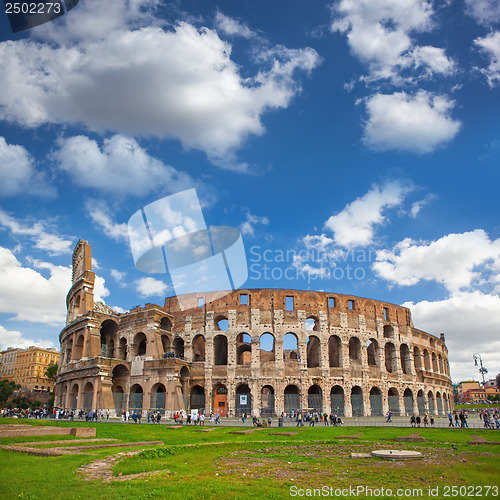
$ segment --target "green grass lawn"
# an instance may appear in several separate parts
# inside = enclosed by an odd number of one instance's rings
[[[412,488],[423,492],[419,498],[464,498],[469,495],[485,498],[500,498],[493,490],[486,492],[485,486],[500,486],[500,445],[468,445],[474,434],[500,442],[500,431],[465,429],[417,429],[427,442],[396,442],[395,438],[413,433],[416,429],[372,427],[312,427],[279,429],[284,432],[299,432],[295,435],[271,435],[276,429],[260,429],[248,434],[230,434],[238,428],[219,427],[210,432],[201,432],[195,426],[176,429],[164,426],[105,423],[91,423],[0,420],[0,423],[29,423],[34,425],[89,426],[97,428],[97,438],[113,438],[128,442],[163,441],[166,446],[153,446],[136,455],[118,460],[113,467],[113,474],[122,478],[132,474],[143,474],[150,471],[162,471],[157,474],[124,481],[84,481],[81,473],[76,471],[80,466],[121,452],[145,447],[84,450],[85,454],[45,457],[0,450],[0,498],[60,499],[125,499],[167,498],[177,499],[286,498],[314,492],[313,488],[333,488],[333,498],[348,498],[349,488],[372,488],[372,496],[360,494],[355,498],[413,498]],[[403,449],[420,451],[424,458],[413,461],[388,461],[376,458],[351,458],[351,452],[367,453],[375,449]],[[47,437],[0,438],[0,444],[40,441],[42,448],[47,446]],[[74,440],[69,436],[56,436],[54,440]],[[316,491],[316,496],[326,497],[326,489]],[[357,438],[340,439],[336,437],[360,434]],[[382,489],[391,489],[392,496],[382,495]],[[445,486],[463,488],[455,490],[446,491]],[[439,486],[438,495],[429,495],[429,487],[434,494]],[[403,489],[402,495],[396,496],[397,489]]]

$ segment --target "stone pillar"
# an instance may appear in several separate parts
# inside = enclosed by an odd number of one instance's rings
[[[347,417],[352,417],[352,413],[351,394],[352,388],[353,387],[349,386],[348,387],[344,387],[344,415]]]

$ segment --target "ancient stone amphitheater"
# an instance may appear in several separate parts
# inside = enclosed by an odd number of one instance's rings
[[[391,410],[395,415],[424,414],[442,414],[450,409],[453,403],[447,351],[443,333],[439,338],[414,328],[409,309],[381,301],[334,293],[275,289],[240,289],[218,298],[212,294],[188,295],[192,307],[180,311],[175,297],[167,298],[163,306],[150,303],[121,315],[100,303],[94,303],[93,290],[95,275],[92,271],[91,246],[80,240],[73,255],[73,285],[67,297],[68,315],[67,324],[60,334],[61,362],[56,381],[56,406],[68,409],[109,409],[112,414],[126,410],[158,410],[167,414],[179,410],[213,412],[222,415],[278,415],[300,409],[313,409],[343,416],[380,416]]]

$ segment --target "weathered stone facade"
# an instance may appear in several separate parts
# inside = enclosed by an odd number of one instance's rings
[[[449,410],[453,402],[447,350],[443,333],[439,338],[414,328],[409,309],[380,301],[326,292],[267,289],[236,290],[214,300],[206,293],[191,295],[192,308],[179,310],[176,297],[167,298],[163,306],[149,304],[121,315],[93,302],[93,285],[95,277],[91,267],[90,246],[81,240],[75,249],[73,285],[67,297],[68,321],[60,335],[61,359],[56,388],[56,405],[67,408],[104,408],[119,412],[125,409],[157,409],[168,412],[195,409],[227,415],[237,415],[244,411],[254,415],[276,414],[309,408],[347,416],[384,415],[389,409],[395,414],[429,413],[441,414]]]

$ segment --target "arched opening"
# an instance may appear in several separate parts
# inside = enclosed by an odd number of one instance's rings
[[[445,374],[444,368],[443,359],[440,353],[438,356],[438,361],[439,373],[444,374]]]
[[[78,384],[74,384],[71,390],[70,403],[72,409],[75,410],[78,408],[78,394],[79,388]]]
[[[101,324],[100,333],[101,352],[101,356],[107,358],[113,358],[115,353],[114,352],[114,348],[118,330],[118,326],[116,322],[108,319]]]
[[[287,333],[283,338],[283,357],[285,361],[292,360],[298,360],[298,340],[296,335],[292,333]]]
[[[239,333],[236,338],[237,364],[238,365],[250,365],[252,357],[252,341],[250,335],[246,333]]]
[[[162,334],[161,336],[162,348],[164,353],[168,353],[171,352],[171,343],[170,338],[168,335]]]
[[[361,345],[360,340],[356,337],[351,337],[349,343],[349,355],[350,363],[353,364],[357,365],[361,363]]]
[[[90,382],[86,382],[88,383],[84,386],[83,395],[83,409],[87,411],[92,410],[93,390],[93,384]]]
[[[341,341],[339,337],[335,335],[329,337],[328,345],[329,357],[329,367],[341,367]]]
[[[400,357],[402,370],[404,374],[411,374],[411,361],[410,352],[408,346],[405,344],[401,344],[400,349]]]
[[[387,339],[392,339],[394,336],[394,328],[390,325],[384,325],[383,330],[383,337]]]
[[[122,337],[120,340],[119,345],[119,352],[118,359],[126,360],[127,358],[127,342],[126,338]]]
[[[419,348],[418,347],[414,347],[413,351],[414,361],[414,366],[416,371],[422,370],[422,356]]]
[[[337,386],[332,387],[330,395],[331,399],[331,413],[340,417],[345,416],[344,407],[345,403],[344,402],[344,391],[341,386],[335,385]]]
[[[213,406],[215,414],[219,414],[219,416],[223,417],[228,415],[227,396],[227,388],[224,384],[220,384],[215,387],[214,392],[214,399]]]
[[[352,417],[360,417],[364,416],[364,407],[363,392],[361,387],[356,386],[351,389],[351,395]]]
[[[147,339],[146,335],[142,332],[138,332],[134,337],[134,345],[133,352],[135,356],[144,356],[146,353]]]
[[[261,412],[260,412],[262,416],[271,416],[275,415],[275,395],[274,388],[269,385],[264,385],[261,391]]]
[[[185,358],[184,357],[184,341],[182,338],[178,337],[173,340],[172,347],[172,349],[174,353],[175,356],[181,359]]]
[[[164,385],[160,383],[156,383],[151,389],[150,402],[150,409],[153,411],[159,411],[163,413],[165,409],[166,395],[166,389]]]
[[[83,356],[84,336],[83,334],[80,334],[77,339],[76,343],[74,347],[74,355],[73,359],[76,360],[80,360]]]
[[[389,411],[394,414],[392,415],[398,416],[400,415],[399,396],[398,391],[394,388],[390,388],[388,391],[388,401]]]
[[[424,394],[422,390],[417,391],[417,403],[418,413],[421,415],[425,415],[426,411]]]
[[[275,362],[275,339],[273,335],[269,333],[265,333],[260,336],[260,359],[261,363],[270,362]]]
[[[309,410],[312,410],[318,412],[323,412],[322,390],[320,386],[316,384],[314,384],[308,388],[308,406]]]
[[[320,358],[321,352],[320,341],[318,337],[314,336],[309,336],[307,340],[307,346],[306,350],[307,354],[307,367],[309,368],[320,367]]]
[[[129,378],[129,371],[126,366],[120,364],[114,367],[112,373],[112,392],[114,405],[116,413],[121,413],[126,406],[125,396],[124,389],[127,385]]]
[[[448,413],[449,409],[448,399],[448,395],[445,393],[443,393],[443,410],[444,414]]]
[[[371,339],[367,341],[367,357],[368,365],[371,366],[377,366],[378,364],[379,355],[378,353],[379,349],[377,341],[375,339]]]
[[[397,364],[395,347],[392,342],[388,342],[385,346],[385,366],[388,373],[395,373],[397,370]]]
[[[443,413],[443,409],[442,400],[440,392],[437,392],[436,395],[437,415],[442,415]]]
[[[71,338],[66,342],[66,354],[65,359],[67,364],[72,359],[73,341]]]
[[[436,414],[435,413],[435,406],[434,395],[432,391],[429,391],[427,396],[428,402],[429,413],[432,415]]]
[[[169,317],[162,317],[160,323],[160,329],[170,332],[172,329],[172,323]]]
[[[194,339],[193,340],[192,349],[193,347],[193,361],[197,362],[201,362],[205,361],[205,339],[203,335],[196,335]]]
[[[383,416],[382,395],[380,389],[377,387],[373,387],[370,392],[370,397],[369,395],[370,400],[371,416]]]
[[[426,371],[430,371],[431,369],[431,363],[429,353],[426,348],[423,353],[424,362],[424,366]]]
[[[138,384],[134,384],[130,389],[129,400],[129,410],[132,412],[137,412],[142,411],[143,405],[143,390],[142,386]]]
[[[228,319],[226,316],[218,315],[214,320],[215,330],[224,331],[228,331]]]
[[[314,316],[310,316],[306,319],[305,323],[305,327],[306,331],[319,331],[319,319]]]
[[[121,414],[122,412],[126,407],[123,387],[119,385],[115,386],[113,386],[112,392],[113,398],[114,408],[117,415]]]
[[[298,387],[294,385],[288,385],[284,391],[284,401],[285,413],[289,415],[293,411],[300,411],[300,392]]]
[[[196,385],[191,388],[190,395],[190,410],[198,410],[199,414],[205,411],[205,392],[204,388],[199,385]]]
[[[432,368],[434,373],[439,373],[437,359],[436,355],[433,351],[431,358],[432,358]]]
[[[405,409],[406,416],[414,414],[414,411],[413,394],[411,390],[408,388],[404,390],[403,398]]]
[[[214,337],[214,365],[227,365],[227,358],[228,350],[227,337],[224,335],[218,335]]]
[[[250,389],[247,384],[240,384],[236,390],[236,400],[235,402],[236,416],[240,416],[244,413],[251,416],[252,410],[252,397]]]

